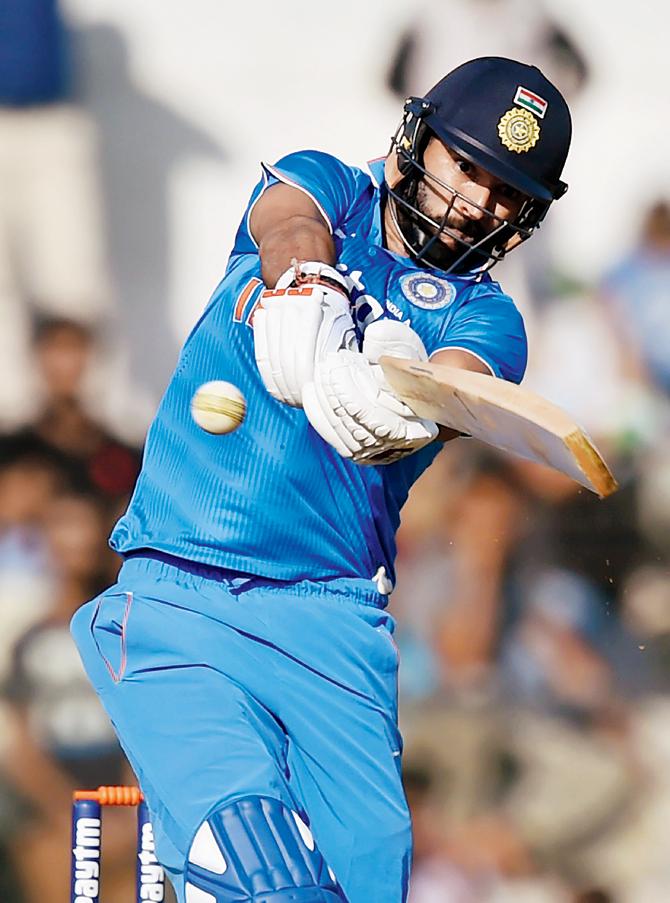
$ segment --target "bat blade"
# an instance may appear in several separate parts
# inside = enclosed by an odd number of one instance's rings
[[[517,456],[553,467],[603,498],[617,490],[616,480],[588,435],[566,412],[535,393],[507,381],[483,374],[437,364],[420,363],[383,356],[380,361],[387,380],[395,392],[417,415],[472,436],[496,448]]]

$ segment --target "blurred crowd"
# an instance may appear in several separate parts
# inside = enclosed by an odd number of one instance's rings
[[[554,270],[543,233],[495,272],[518,287],[533,350],[526,384],[565,406],[589,427],[620,482],[620,491],[605,501],[539,466],[500,456],[465,438],[448,445],[411,494],[399,536],[398,583],[390,605],[398,623],[405,786],[414,817],[415,859],[410,903],[662,903],[670,898],[670,864],[665,841],[670,823],[670,352],[670,205],[661,195],[645,210],[638,242],[596,285],[581,284]],[[98,227],[95,157],[90,125],[72,100],[67,36],[54,1],[6,0],[0,9],[0,301],[3,313],[3,382],[29,383],[30,406],[0,394],[0,859],[0,900],[16,903],[59,903],[67,897],[71,789],[134,781],[112,730],[83,672],[67,628],[74,610],[114,580],[120,561],[106,546],[106,535],[128,500],[141,460],[141,444],[122,434],[97,395],[114,320]],[[390,55],[388,87],[400,96],[426,87],[428,62],[437,76],[462,58],[494,52],[539,59],[573,97],[588,78],[586,54],[526,0],[429,1]],[[134,836],[127,813],[108,812],[105,821],[105,903],[131,899]],[[494,14],[520,25],[507,39]],[[449,30],[440,14],[450,5]]]

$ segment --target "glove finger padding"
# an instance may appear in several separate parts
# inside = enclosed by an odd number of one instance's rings
[[[382,385],[374,371],[379,369],[359,353],[340,351],[328,355],[316,364],[313,382],[306,387],[303,396],[305,412],[313,428],[342,455],[361,463],[386,463],[410,453],[437,438],[437,425],[415,416],[408,407]]]
[[[264,384],[269,393],[279,401],[285,400],[282,392],[275,379],[268,346],[267,335],[268,326],[267,322],[268,312],[260,306],[254,314],[254,353],[257,366]]]
[[[415,419],[413,411],[400,399],[394,395],[383,374],[381,366],[371,364],[362,354],[352,353],[339,353],[340,366],[332,366],[329,376],[333,392],[338,397],[346,400],[344,404],[349,413],[361,420],[379,438],[393,437],[400,438],[405,434],[407,424]]]
[[[306,415],[311,425],[316,432],[343,457],[350,458],[353,452],[341,438],[335,425],[337,421],[337,416],[322,388],[317,382],[310,382],[303,387],[303,407]]]
[[[295,368],[292,354],[287,354],[285,360],[281,359],[280,354],[285,340],[284,336],[287,326],[290,331],[294,319],[292,306],[289,299],[269,299],[266,308],[266,328],[268,353],[273,380],[279,389],[281,398],[291,405],[299,403],[299,395],[296,399],[295,383],[291,381]]]
[[[373,448],[378,438],[359,419],[362,408],[356,399],[352,400],[350,386],[347,376],[350,371],[349,357],[361,357],[356,353],[343,352],[335,354],[330,354],[327,359],[330,365],[320,362],[315,373],[316,396],[320,404],[320,408],[342,445],[347,448],[349,454],[357,453],[362,448]],[[328,379],[319,378],[324,371],[328,373]]]

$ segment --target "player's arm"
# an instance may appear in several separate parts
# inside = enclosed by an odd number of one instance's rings
[[[457,348],[447,348],[434,353],[430,358],[430,363],[483,373],[487,375],[493,375],[490,367],[481,359],[475,355],[463,349]]]
[[[435,364],[460,368],[466,370],[492,375],[490,369],[486,363],[475,355],[463,349],[457,348],[449,348],[438,351],[430,357],[430,362]],[[440,441],[446,442],[458,437],[463,434],[444,426],[440,426],[438,437]]]
[[[253,207],[249,222],[250,231],[259,248],[263,282],[270,288],[274,288],[278,280],[289,268],[293,260],[304,261],[318,261],[333,266],[336,260],[335,247],[329,226],[311,197],[302,190],[283,183],[277,183],[266,190]]]
[[[336,253],[329,225],[312,198],[302,190],[279,182],[267,189],[253,208],[249,223],[251,233],[258,245],[263,282],[268,286],[254,315],[254,353],[259,372],[266,388],[276,400],[301,408],[303,386],[312,379],[315,362],[329,352],[356,347],[356,329],[352,317],[348,287],[344,276],[334,268]]]

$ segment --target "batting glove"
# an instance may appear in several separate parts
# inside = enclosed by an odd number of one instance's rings
[[[383,354],[425,361],[427,357],[421,338],[406,325],[397,321],[381,320],[368,326],[365,334],[362,353],[342,350],[329,354],[315,365],[313,381],[305,385],[303,392],[303,407],[313,428],[342,455],[360,464],[372,465],[393,463],[435,440],[438,434],[438,426],[431,421],[417,417],[406,404],[396,397],[386,382],[378,359]]]
[[[358,347],[355,325],[351,313],[351,306],[346,281],[336,269],[320,262],[295,263],[280,277],[274,289],[267,289],[261,296],[261,303],[254,315],[254,350],[256,362],[264,385],[275,399],[295,407],[302,407],[303,386],[313,379],[315,362],[340,349],[353,349]]]

